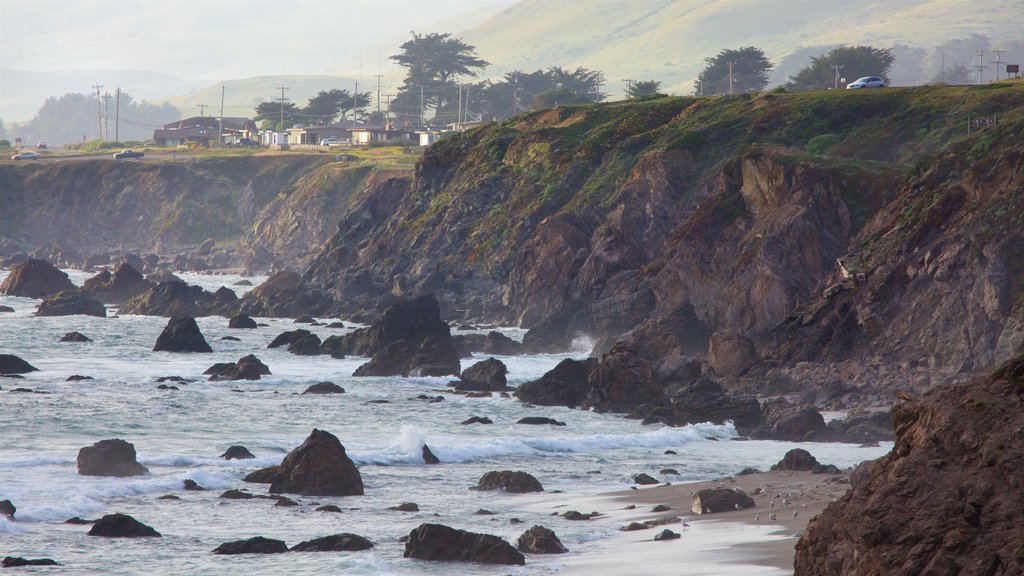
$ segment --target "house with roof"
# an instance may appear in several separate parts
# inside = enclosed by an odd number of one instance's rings
[[[201,116],[184,119],[165,125],[161,128],[155,129],[153,138],[157,146],[174,146],[195,142],[205,146],[218,143],[235,144],[244,138],[255,139],[257,132],[257,128],[254,121],[246,118],[236,117],[213,117]],[[223,120],[223,131],[220,125]]]
[[[352,129],[352,137],[351,141],[353,145],[367,146],[374,144],[397,141],[406,144],[411,141],[415,132],[408,129],[403,129],[397,128],[389,122],[383,125],[361,125]]]
[[[341,141],[351,141],[352,135],[352,130],[361,125],[355,121],[346,119],[326,126],[297,126],[287,130],[287,139],[289,144],[302,145],[319,145],[321,141],[327,138],[334,138]]]

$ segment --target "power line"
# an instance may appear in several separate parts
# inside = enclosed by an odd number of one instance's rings
[[[208,104],[203,103],[195,105],[200,108],[201,112],[201,118],[204,117],[204,112],[206,107],[208,107]]]
[[[978,57],[978,65],[974,66],[978,74],[978,83],[980,86],[983,82],[983,78],[984,70],[989,68],[983,64],[984,50],[980,50],[975,53]]]
[[[103,136],[102,106],[100,91],[103,87],[103,85],[92,85],[92,88],[96,90],[98,117],[97,115],[98,123],[99,139],[102,140]]]
[[[108,92],[103,95],[104,106],[103,123],[103,135],[100,139],[107,140],[109,137],[109,129],[108,125],[109,113],[109,101],[112,97]]]
[[[1001,62],[1002,64],[1001,57],[1002,52],[1003,54],[1007,50],[993,50],[996,54],[996,60],[992,62],[995,66],[995,81],[999,82],[999,69]]]
[[[284,96],[285,92],[289,87],[282,86],[275,88],[281,90],[281,96],[278,100],[280,103],[280,119],[281,131],[285,130],[284,129],[284,104],[289,100]]]

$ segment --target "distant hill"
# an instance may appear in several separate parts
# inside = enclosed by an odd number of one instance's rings
[[[281,86],[288,87],[284,95],[292,102],[303,107],[311,97],[321,90],[346,89],[350,91],[354,90],[354,79],[343,76],[321,75],[274,75],[230,80],[210,85],[181,96],[175,96],[166,100],[183,112],[184,117],[199,115],[199,104],[206,104],[205,115],[220,115],[221,86],[224,86],[224,116],[253,117],[255,106],[264,101],[275,101],[281,97]],[[366,91],[370,87],[362,85],[360,91]]]
[[[487,71],[487,76],[498,76],[512,69],[530,70],[555,65],[603,70],[609,85],[604,89],[621,96],[624,78],[661,80],[663,90],[675,93],[691,93],[693,80],[705,64],[704,60],[725,49],[751,45],[760,47],[775,63],[804,47],[863,43],[885,48],[898,44],[929,48],[950,40],[981,33],[995,41],[1021,39],[1021,0],[770,0],[586,0],[522,0],[485,22],[458,35],[476,47],[479,55],[493,64]],[[958,55],[964,62],[974,55]]]

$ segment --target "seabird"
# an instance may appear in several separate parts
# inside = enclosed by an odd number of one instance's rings
[[[774,512],[770,512],[769,515],[769,519],[773,521],[776,520],[776,515]]]
[[[759,518],[759,514],[755,514],[755,521],[759,521],[760,517]]]
[[[797,518],[798,516],[798,511],[796,510],[794,510],[793,514],[793,518]]]

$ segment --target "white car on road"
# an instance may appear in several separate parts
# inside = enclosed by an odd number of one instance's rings
[[[879,77],[862,77],[851,83],[846,86],[847,89],[876,88],[885,88],[885,80]]]
[[[12,156],[12,160],[38,160],[41,156],[36,152],[30,151],[26,151]]]

